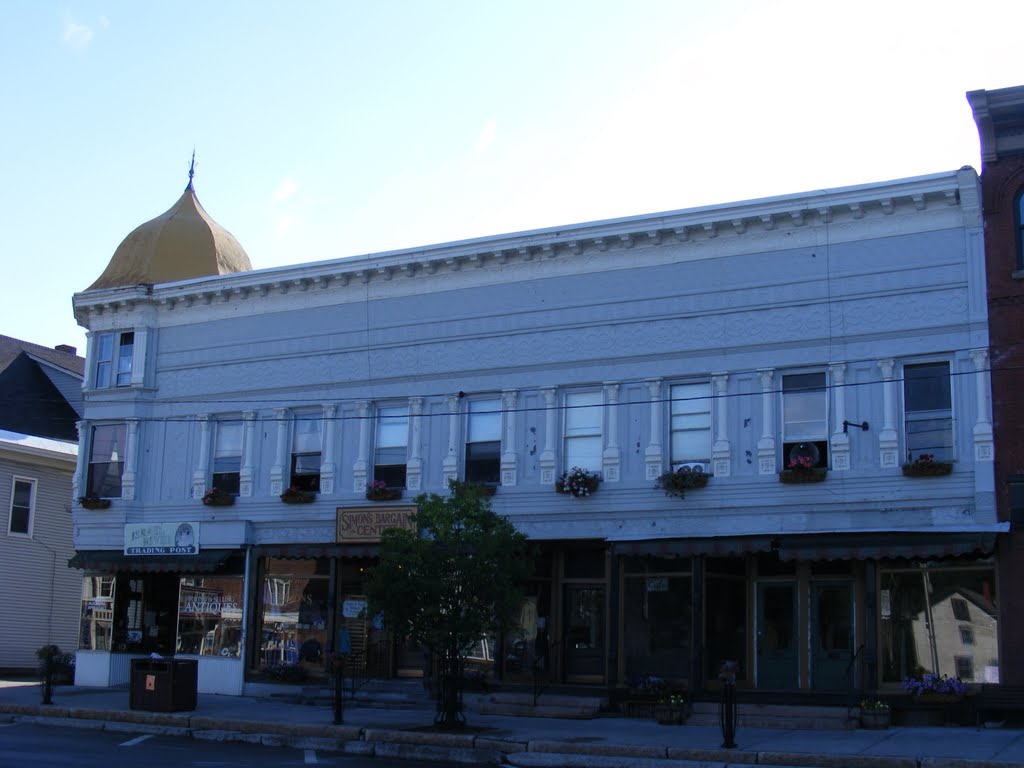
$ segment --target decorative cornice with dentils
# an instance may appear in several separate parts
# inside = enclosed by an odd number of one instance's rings
[[[961,200],[962,185],[978,183],[971,168],[954,172],[830,190],[557,227],[322,262],[200,278],[180,282],[87,291],[74,295],[75,318],[87,328],[92,316],[132,309],[143,303],[171,310],[268,296],[348,288],[362,291],[367,284],[493,267],[505,269],[511,264],[610,253],[620,254],[637,248],[681,244],[691,247],[713,240],[767,235],[788,229],[815,228],[888,217],[904,212],[911,214],[931,209],[964,206],[964,217],[980,217],[980,213],[966,211],[977,197],[973,188]]]

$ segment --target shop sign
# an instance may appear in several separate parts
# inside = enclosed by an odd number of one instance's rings
[[[124,555],[190,555],[199,553],[199,522],[178,523],[126,524],[124,530]]]
[[[668,582],[668,578],[664,577],[654,577],[646,579],[646,586],[647,592],[667,592],[669,588]]]
[[[343,601],[342,606],[342,614],[344,618],[350,618],[354,619],[364,616],[367,605],[367,600],[348,599]]]
[[[190,618],[220,618],[225,611],[238,613],[240,609],[233,595],[225,595],[219,590],[182,586],[179,601],[179,616]]]
[[[415,531],[417,527],[411,518],[416,510],[416,506],[379,508],[365,507],[337,508],[337,542],[342,543],[356,542],[363,543],[379,542],[384,530],[394,528]]]

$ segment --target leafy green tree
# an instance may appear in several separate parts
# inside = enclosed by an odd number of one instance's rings
[[[417,497],[416,532],[389,528],[382,534],[380,562],[373,570],[366,590],[371,613],[382,612],[388,627],[397,635],[430,648],[439,665],[438,723],[448,726],[459,724],[458,689],[463,657],[470,646],[498,629],[502,621],[522,599],[522,586],[533,570],[534,552],[526,537],[505,518],[495,513],[478,485],[451,481],[448,496],[424,493]]]

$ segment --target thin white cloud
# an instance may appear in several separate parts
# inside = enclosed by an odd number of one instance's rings
[[[274,195],[274,202],[279,203],[284,202],[292,198],[298,190],[298,184],[292,177],[286,177],[281,183]]]
[[[485,123],[474,147],[474,153],[478,155],[485,154],[493,144],[496,138],[497,124],[496,118],[490,117]]]
[[[71,15],[70,11],[65,11],[63,21],[63,41],[69,47],[76,50],[84,49],[92,40],[94,32],[93,27],[87,24],[77,22]],[[101,17],[100,22],[101,26],[105,27],[110,24],[105,17]]]

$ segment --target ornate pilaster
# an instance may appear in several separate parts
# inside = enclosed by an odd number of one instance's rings
[[[211,418],[209,414],[202,414],[197,417],[200,433],[200,439],[196,465],[193,472],[191,496],[195,499],[201,499],[209,485],[209,471],[211,456]]]
[[[369,411],[370,405],[368,401],[359,401],[356,405],[357,414],[359,422],[359,432],[357,458],[353,465],[353,492],[358,493],[365,493],[368,473],[369,431]]]
[[[329,404],[323,407],[322,415],[323,421],[320,478],[320,493],[325,494],[333,494],[336,474],[335,449],[337,425],[336,417],[337,411],[337,405]]]
[[[843,424],[846,420],[846,393],[845,380],[846,364],[838,363],[830,366],[833,397],[833,408],[834,420],[830,443],[831,467],[834,471],[844,471],[850,469],[850,438],[843,430]]]
[[[650,438],[649,443],[645,450],[645,472],[647,480],[655,480],[662,474],[664,463],[661,441],[663,432],[662,417],[665,407],[662,401],[662,379],[648,379],[646,382],[650,398]]]
[[[515,436],[516,410],[518,394],[516,390],[503,390],[502,399],[504,422],[504,438],[502,447],[500,471],[501,475],[501,486],[515,486],[517,482],[517,453],[514,449],[515,443]]]
[[[757,444],[758,454],[758,471],[760,475],[775,474],[777,463],[776,452],[774,408],[776,397],[774,386],[774,377],[775,373],[773,369],[760,369],[758,373],[761,381],[762,395],[762,434]]]
[[[423,398],[419,397],[414,397],[409,400],[410,423],[409,430],[409,446],[406,470],[406,488],[411,491],[420,491],[422,486],[422,468],[421,445]]]
[[[988,354],[988,349],[974,349],[969,353],[975,368],[975,377],[977,410],[975,424],[973,428],[975,462],[990,462],[994,461],[993,440],[993,429],[991,424],[989,394],[990,390]]]
[[[288,411],[284,409],[275,409],[272,414],[277,426],[277,434],[274,461],[270,473],[270,491],[272,495],[280,495],[284,489],[285,467],[288,461],[288,445],[289,423]]]
[[[604,387],[604,396],[607,430],[605,445],[602,456],[602,477],[605,482],[618,482],[620,478],[621,460],[621,453],[618,440],[619,384],[615,382],[605,382]]]
[[[243,435],[242,458],[240,472],[240,496],[251,497],[253,493],[253,482],[255,474],[255,443],[256,411],[249,410],[243,412]]]
[[[131,500],[135,498],[136,482],[138,463],[139,429],[139,419],[132,418],[127,420],[125,455],[125,466],[122,477],[122,499]]]
[[[713,472],[716,476],[725,477],[731,475],[731,448],[727,436],[727,395],[728,375],[724,373],[717,373],[712,375],[712,384],[714,388],[715,406],[715,438],[712,448],[712,458]]]
[[[895,363],[893,359],[885,359],[877,362],[882,375],[883,399],[883,427],[879,435],[880,467],[885,468],[896,468],[900,466],[898,436],[896,421],[896,383],[893,378]]]
[[[459,463],[458,459],[459,445],[460,407],[461,399],[456,393],[446,396],[449,416],[448,423],[448,446],[446,455],[442,463],[442,478],[444,485],[448,486],[449,481],[458,479],[459,471]]]
[[[76,423],[78,438],[78,451],[76,463],[76,470],[72,479],[72,498],[77,499],[85,495],[85,490],[87,486],[87,474],[86,469],[91,448],[90,441],[90,431],[89,422],[81,420]]]
[[[556,393],[554,387],[546,387],[541,390],[545,403],[545,424],[544,447],[539,459],[540,475],[540,481],[542,485],[554,485],[555,481],[556,459],[554,444],[556,425]]]

